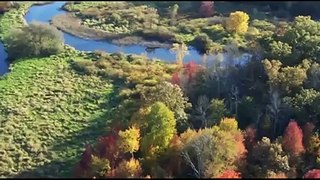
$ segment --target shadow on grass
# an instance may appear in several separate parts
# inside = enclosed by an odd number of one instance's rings
[[[73,177],[73,170],[79,161],[82,154],[84,150],[85,143],[90,143],[96,142],[97,138],[103,135],[107,132],[107,128],[110,123],[112,115],[110,110],[115,107],[118,103],[116,98],[119,91],[119,86],[115,85],[114,84],[112,93],[108,95],[108,101],[101,106],[101,108],[106,109],[108,110],[98,117],[91,121],[89,126],[81,131],[82,132],[73,133],[70,138],[67,137],[68,140],[58,139],[48,151],[62,153],[66,153],[63,158],[55,157],[50,159],[57,159],[42,166],[37,167],[32,170],[21,172],[13,178],[48,178],[69,177]]]

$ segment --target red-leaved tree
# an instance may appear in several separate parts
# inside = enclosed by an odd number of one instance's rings
[[[245,129],[244,135],[245,141],[244,143],[247,150],[251,150],[253,146],[257,143],[256,135],[256,131],[258,131],[251,125],[249,126]]]
[[[171,79],[171,83],[173,84],[180,85],[180,78],[178,73],[177,72],[173,74]]]
[[[197,66],[195,62],[194,61],[190,61],[190,62],[184,65],[184,75],[186,75],[188,80],[189,85],[190,84],[193,78],[197,71]]]
[[[100,137],[98,140],[97,146],[97,150],[99,154],[100,157],[108,159],[110,162],[110,166],[113,170],[117,166],[121,159],[119,152],[120,152],[119,149],[118,145],[119,135],[118,136],[119,129],[117,129],[117,130],[113,132],[106,136]]]
[[[217,177],[220,178],[241,178],[241,173],[237,172],[233,170],[228,170],[224,171],[220,176]]]
[[[291,120],[288,125],[285,131],[282,142],[283,149],[291,154],[295,156],[300,154],[301,153],[305,150],[303,144],[303,134],[301,129],[295,120]]]
[[[309,170],[303,177],[304,178],[320,178],[320,169],[311,169],[313,170]]]
[[[87,177],[88,174],[87,174],[90,169],[90,167],[92,159],[92,155],[94,154],[94,150],[93,150],[92,146],[91,146],[87,144],[85,147],[85,151],[83,153],[81,157],[81,159],[79,163],[75,168],[74,175],[75,173],[76,177]]]
[[[201,2],[200,11],[201,15],[205,17],[209,17],[213,15],[214,11],[214,1],[203,1]]]

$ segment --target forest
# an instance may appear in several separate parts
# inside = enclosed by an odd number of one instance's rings
[[[9,71],[0,77],[0,177],[38,177],[51,178],[56,177],[105,178],[320,178],[320,82],[320,23],[317,19],[317,2],[304,2],[301,6],[294,2],[235,2],[191,1],[187,2],[173,1],[133,1],[67,2],[60,8],[67,12],[53,16],[49,23],[25,21],[25,16],[32,7],[48,5],[53,2],[16,2],[0,16],[0,38],[8,55]],[[151,58],[144,54],[117,52],[112,53],[97,48],[93,51],[85,51],[71,46],[65,33],[71,34],[75,37],[111,42],[122,46],[136,44],[153,49],[169,47],[170,51],[176,57],[171,61],[165,61],[160,58]],[[191,47],[201,54],[201,59],[185,60],[191,52]],[[247,60],[242,58],[243,54],[249,55]],[[313,7],[308,14],[305,9]],[[85,46],[94,46],[88,42]]]

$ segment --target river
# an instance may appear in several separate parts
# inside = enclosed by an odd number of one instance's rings
[[[73,47],[78,50],[85,51],[103,50],[109,53],[122,52],[128,54],[146,54],[150,58],[155,58],[170,62],[175,61],[175,54],[168,49],[162,48],[157,48],[150,52],[146,52],[146,47],[138,45],[115,45],[108,41],[83,39],[63,32],[64,39],[65,43]],[[33,21],[41,22],[45,23],[49,23],[51,19],[55,16],[66,12],[60,8],[67,2],[57,1],[50,4],[40,5],[36,5],[31,7],[28,12],[25,16],[25,20],[29,23]],[[5,52],[2,44],[0,42],[0,76],[9,71],[9,64],[6,60],[7,56]],[[194,61],[200,63],[203,57],[199,52],[192,47],[189,47],[189,54],[184,57],[184,62]]]

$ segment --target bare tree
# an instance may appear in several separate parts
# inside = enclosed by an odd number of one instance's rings
[[[224,57],[221,53],[219,53],[216,55],[210,54],[209,58],[207,59],[212,62],[211,63],[208,70],[209,71],[208,76],[209,79],[216,79],[218,84],[217,87],[218,96],[220,96],[221,88],[221,79],[223,75],[223,70],[221,66],[222,61],[223,63]]]
[[[273,124],[273,136],[275,139],[276,135],[276,129],[279,117],[280,110],[281,106],[281,102],[278,90],[274,89],[272,89],[269,91],[270,97],[270,105],[267,106],[268,111],[269,111],[273,118],[274,119]]]
[[[200,169],[197,169],[193,162],[192,161],[190,157],[188,152],[185,151],[181,153],[182,156],[185,160],[188,166],[189,165],[192,169],[193,171],[195,176],[197,177],[195,178],[201,178],[200,173]]]
[[[200,178],[204,177],[205,161],[212,158],[210,155],[210,151],[215,147],[212,147],[212,143],[210,143],[210,137],[207,135],[202,135],[196,140],[192,143],[186,147],[186,148],[181,154],[184,158],[186,162],[193,170],[194,175],[198,178]],[[189,152],[191,152],[193,156],[195,156],[197,162],[196,163],[192,162],[192,161],[189,155]]]
[[[179,6],[178,4],[174,4],[171,8],[170,6],[170,19],[171,17],[170,25],[174,25],[176,21],[176,17],[178,12]]]
[[[173,47],[169,50],[172,52],[176,54],[176,60],[178,65],[181,66],[183,65],[183,58],[187,55],[189,54],[188,47],[183,43],[181,44],[175,43],[171,46]]]
[[[239,98],[239,94],[238,87],[233,85],[232,86],[231,92],[232,96],[232,99],[234,99],[235,109],[235,113],[237,118],[238,112],[238,108]]]
[[[200,96],[199,97],[197,103],[197,105],[195,109],[197,114],[198,114],[202,122],[202,126],[207,127],[207,117],[206,119],[207,112],[210,107],[210,103],[208,98],[204,95]]]

